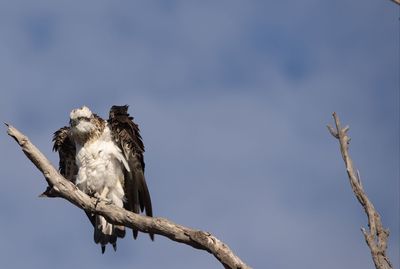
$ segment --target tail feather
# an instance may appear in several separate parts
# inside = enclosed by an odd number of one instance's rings
[[[137,239],[138,234],[138,230],[134,229],[132,229],[133,234],[133,238],[136,239]]]
[[[97,215],[95,216],[94,235],[94,242],[101,245],[101,250],[104,254],[106,247],[107,244],[111,244],[113,247],[116,252],[117,247],[116,243],[117,241],[117,237],[123,237],[125,234],[125,227],[121,226],[116,226],[112,224],[107,222],[104,217]]]
[[[115,225],[114,228],[115,232],[117,236],[117,237],[122,238],[126,237],[125,236],[125,227],[123,226]]]

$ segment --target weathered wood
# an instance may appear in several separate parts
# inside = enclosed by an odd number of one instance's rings
[[[358,172],[355,168],[352,160],[349,154],[349,146],[350,138],[347,133],[349,129],[348,125],[342,129],[339,118],[336,113],[333,113],[333,117],[335,122],[335,128],[329,125],[327,126],[329,131],[339,142],[341,154],[345,164],[350,184],[355,196],[363,207],[368,219],[368,223],[369,229],[361,228],[365,238],[366,242],[370,249],[373,261],[377,269],[392,269],[391,263],[386,253],[389,234],[389,230],[383,227],[380,216],[367,196],[362,185],[360,176]]]
[[[174,241],[186,244],[198,249],[204,250],[214,255],[222,264],[226,268],[245,269],[250,267],[243,262],[232,251],[229,247],[210,233],[189,228],[172,222],[164,218],[156,217],[153,218],[137,214],[118,207],[108,202],[91,197],[82,192],[72,183],[64,178],[43,154],[31,143],[27,137],[15,128],[7,124],[8,129],[6,133],[15,139],[25,154],[43,174],[49,186],[49,188],[44,192],[43,196],[59,197],[63,198],[80,208],[103,216],[111,223],[128,227],[133,228],[145,233],[152,233],[164,236]]]

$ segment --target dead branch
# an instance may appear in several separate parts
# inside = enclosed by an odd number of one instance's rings
[[[156,217],[153,218],[136,214],[114,205],[89,196],[82,192],[72,183],[64,178],[52,165],[49,161],[29,140],[26,136],[10,125],[6,124],[8,128],[7,133],[15,139],[25,154],[43,174],[50,188],[44,193],[52,196],[64,198],[78,207],[96,214],[102,215],[111,223],[128,227],[133,228],[145,233],[152,233],[164,236],[174,241],[186,244],[198,249],[204,250],[214,255],[222,264],[226,268],[244,269],[251,268],[239,259],[228,246],[211,234],[207,232],[192,229],[172,222],[164,218]]]
[[[377,269],[391,269],[392,266],[386,253],[389,230],[383,227],[379,213],[375,209],[372,203],[368,198],[364,191],[358,171],[355,169],[349,154],[349,146],[350,138],[347,133],[349,129],[348,125],[342,129],[339,118],[336,113],[333,113],[336,129],[329,125],[327,126],[329,131],[335,138],[339,140],[341,154],[345,164],[350,184],[355,195],[358,200],[363,207],[368,218],[369,231],[362,227],[361,229],[364,235],[366,242],[370,249],[373,261]]]
[[[400,5],[400,0],[390,0],[393,2],[399,5]]]

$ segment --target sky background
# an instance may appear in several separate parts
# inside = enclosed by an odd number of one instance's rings
[[[59,156],[52,152],[51,138],[54,131],[67,124],[71,109],[85,105],[104,118],[113,104],[129,104],[131,113],[140,127],[145,144],[146,177],[151,192],[155,214],[181,224],[211,232],[230,246],[246,263],[255,268],[370,268],[374,267],[360,228],[367,225],[367,219],[351,190],[336,140],[331,137],[325,126],[332,122],[331,113],[336,110],[344,124],[350,124],[350,153],[361,175],[365,190],[382,216],[383,224],[391,230],[388,252],[395,269],[399,267],[399,7],[388,0],[338,1],[122,1],[91,0],[87,1],[0,1],[0,120],[12,124],[23,132],[57,165]],[[0,201],[0,228],[2,232],[0,248],[0,268],[126,268],[222,268],[212,255],[158,236],[153,243],[142,233],[135,242],[128,236],[119,242],[116,254],[110,249],[102,256],[99,246],[94,244],[92,227],[83,212],[62,199],[40,199],[36,197],[47,187],[43,177],[7,135],[4,127],[0,135],[0,167],[2,183]]]

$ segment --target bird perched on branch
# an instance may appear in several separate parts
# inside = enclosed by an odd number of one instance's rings
[[[59,170],[63,176],[74,183],[82,191],[91,196],[109,201],[117,206],[122,207],[135,213],[145,212],[147,216],[152,216],[152,206],[150,196],[144,175],[145,166],[143,157],[144,147],[138,126],[127,112],[128,106],[112,106],[109,115],[109,119],[105,120],[93,113],[86,106],[70,111],[70,125],[61,128],[54,133],[53,141],[54,145],[53,149],[59,153]],[[94,228],[94,242],[100,245],[103,254],[107,244],[111,244],[116,251],[118,237],[123,238],[125,234],[125,227],[108,223],[104,217],[87,212],[86,213]],[[139,231],[133,229],[133,236],[136,240]],[[150,238],[154,241],[154,235],[150,233]]]

